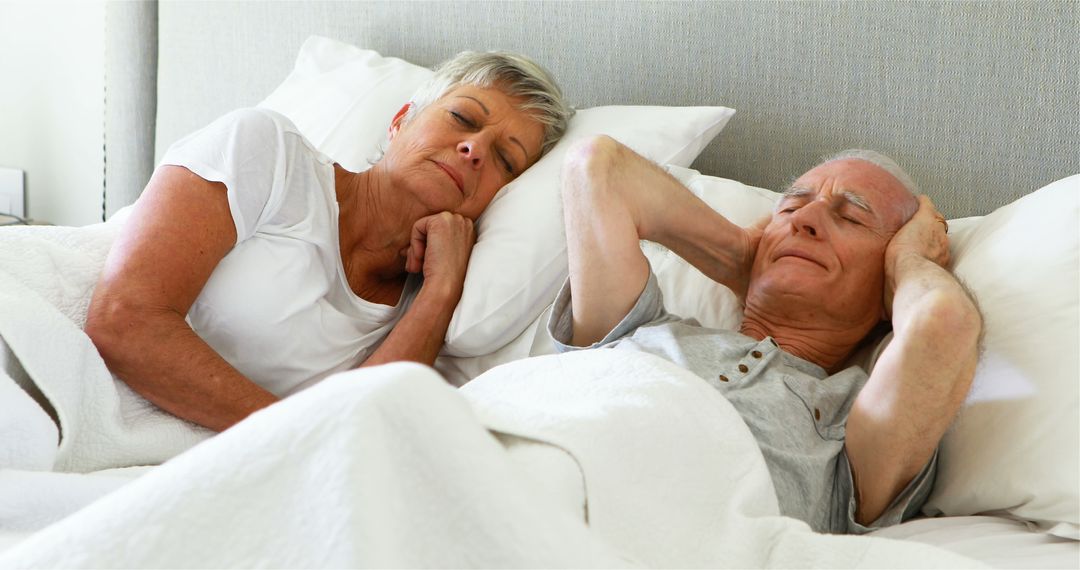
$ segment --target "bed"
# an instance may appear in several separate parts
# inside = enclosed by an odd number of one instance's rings
[[[1080,179],[1077,3],[613,2],[161,2],[107,4],[105,222],[82,228],[26,228],[0,234],[0,368],[16,383],[27,374],[60,378],[54,396],[76,404],[93,396],[98,407],[68,424],[61,447],[18,469],[0,470],[0,566],[834,566],[1077,568],[1080,563],[1078,240]],[[591,411],[574,405],[573,378],[616,371],[622,363],[585,355],[557,381],[549,378],[552,348],[544,327],[548,307],[566,272],[557,186],[559,148],[502,192],[482,219],[466,287],[436,370],[397,367],[366,383],[415,396],[445,428],[429,437],[474,459],[469,471],[450,454],[431,453],[449,476],[437,483],[384,484],[385,496],[365,494],[359,485],[317,485],[315,480],[364,481],[420,468],[388,450],[414,444],[391,436],[366,444],[368,463],[326,461],[354,449],[350,434],[370,433],[368,401],[350,396],[348,377],[215,438],[157,414],[112,379],[78,329],[101,258],[164,150],[174,141],[234,108],[260,105],[285,113],[325,152],[347,167],[362,168],[393,114],[432,65],[459,50],[519,49],[551,68],[579,110],[566,141],[595,133],[608,133],[664,166],[710,205],[737,223],[749,224],[770,210],[778,188],[826,155],[851,146],[878,149],[903,163],[949,219],[955,271],[980,298],[988,329],[974,389],[943,444],[939,480],[921,518],[875,533],[881,540],[808,536],[789,520],[769,516],[767,490],[760,489],[760,465],[746,461],[746,494],[719,498],[684,491],[661,494],[645,483],[668,479],[639,458],[610,457],[573,434],[593,425],[596,408],[612,423],[640,405],[608,394]],[[721,328],[738,324],[735,297],[656,244],[643,243],[671,310]],[[710,399],[660,363],[639,362],[654,375],[620,374],[610,387],[657,395],[689,417]],[[459,427],[465,416],[507,436],[515,458],[506,464],[491,441]],[[16,414],[0,418],[0,439],[30,444],[40,433]],[[584,501],[574,493],[577,468],[591,483],[586,524],[564,516]],[[293,455],[288,468],[273,467],[246,448],[256,437],[276,453]],[[670,457],[743,457],[733,448],[687,447]],[[332,401],[353,423],[312,422],[313,410]],[[731,475],[723,466],[704,460],[691,481]],[[641,470],[640,486],[617,479],[614,466]],[[706,429],[738,429],[737,422],[722,424],[701,407]],[[682,437],[677,428],[656,420],[641,429]],[[473,521],[470,533],[446,534],[446,521]],[[524,496],[506,480],[534,482],[545,479]],[[641,512],[624,511],[619,495],[635,497]],[[559,442],[555,449],[530,446],[535,436]],[[641,447],[665,454],[662,436]],[[303,434],[286,428],[292,421],[313,423]],[[722,518],[695,506],[705,496]],[[653,419],[671,410],[649,402]],[[871,366],[874,346],[856,357]],[[11,269],[28,250],[34,261]],[[490,512],[481,525],[465,515]],[[405,471],[377,471],[373,462]]]

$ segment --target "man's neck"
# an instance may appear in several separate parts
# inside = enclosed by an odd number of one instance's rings
[[[747,303],[740,331],[744,335],[760,340],[771,336],[780,347],[789,353],[821,367],[831,374],[837,371],[873,327],[875,322],[857,323],[841,323],[802,307],[797,310],[771,310],[768,305],[763,306]]]

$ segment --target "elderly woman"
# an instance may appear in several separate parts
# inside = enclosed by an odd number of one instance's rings
[[[286,117],[264,109],[235,111],[173,145],[166,153],[112,249],[90,304],[86,330],[112,372],[138,393],[170,413],[215,430],[224,430],[254,412],[335,372],[359,366],[405,360],[434,363],[461,292],[474,237],[473,224],[499,189],[539,159],[561,136],[572,113],[551,76],[534,62],[516,54],[465,52],[442,64],[433,78],[393,118],[384,155],[366,172],[349,172],[312,147]]]

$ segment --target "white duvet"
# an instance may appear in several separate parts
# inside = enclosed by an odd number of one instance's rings
[[[0,567],[521,567],[659,566],[664,567],[973,567],[979,564],[928,546],[872,538],[815,535],[801,522],[776,516],[776,502],[764,463],[744,424],[729,404],[696,377],[652,356],[594,352],[524,360],[493,370],[461,392],[450,387],[432,370],[418,365],[398,364],[344,373],[257,414],[228,431],[201,444],[71,516],[35,534],[0,556]],[[487,426],[536,438],[566,451],[580,467],[586,514],[555,499],[536,483],[545,473],[524,473],[515,458],[490,433]]]
[[[115,381],[88,337],[82,331],[90,298],[111,243],[120,227],[123,215],[106,223],[83,227],[6,228],[0,231],[0,341],[7,345],[26,372],[56,409],[64,437],[59,442],[27,444],[48,439],[25,431],[25,426],[37,423],[43,412],[29,403],[13,401],[18,396],[12,379],[0,369],[0,394],[10,395],[0,403],[0,407],[0,466],[78,472],[160,463],[209,436],[210,432],[161,411],[130,390],[124,383]],[[16,452],[33,457],[15,457]]]
[[[777,503],[763,459],[744,423],[726,400],[697,377],[655,357],[603,350],[522,360],[494,369],[457,391],[429,368],[404,363],[343,373],[263,411],[216,437],[155,409],[110,376],[80,327],[89,293],[113,232],[108,224],[64,232],[0,234],[0,334],[58,408],[64,429],[61,444],[32,449],[34,469],[0,471],[0,549],[0,568],[57,567],[554,567],[635,566],[686,567],[975,567],[977,563],[929,546],[874,538],[815,535],[801,522],[777,516]],[[23,423],[0,420],[0,454],[26,453]],[[42,471],[87,471],[162,461],[189,449],[131,482],[114,472],[98,475]],[[39,253],[28,265],[13,266],[15,246]],[[505,447],[492,431],[536,444]]]

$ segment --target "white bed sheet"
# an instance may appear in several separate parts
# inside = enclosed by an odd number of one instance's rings
[[[995,568],[1080,568],[1080,543],[1031,530],[1024,522],[996,516],[968,516],[919,519],[872,533],[877,536],[928,543],[975,559]],[[517,359],[555,353],[546,329],[550,307],[513,342],[499,351],[487,356],[470,358],[442,357],[435,367],[454,385],[460,386],[492,367]]]
[[[940,547],[977,560],[995,568],[1037,568],[1041,569],[1080,568],[1080,543],[1029,530],[1023,522],[994,516],[968,516],[919,519],[871,533],[872,536],[920,542]],[[34,530],[5,528],[0,524],[0,554],[33,534]],[[114,479],[117,470],[79,476],[88,480],[101,478]],[[125,470],[122,474],[133,479],[150,469],[149,468]],[[70,488],[66,485],[54,490],[59,494],[70,492]],[[100,494],[102,497],[110,491],[102,487]],[[80,507],[90,500],[79,500]]]
[[[16,545],[37,531],[63,519],[122,487],[154,469],[150,466],[101,470],[91,473],[65,473],[41,471],[27,471],[11,469],[0,469],[0,553]]]
[[[1022,522],[995,516],[972,516],[921,519],[872,533],[874,536],[920,542],[940,547],[998,568],[1080,568],[1080,543],[1032,531]],[[491,355],[472,358],[441,358],[436,367],[452,384],[460,386],[492,367],[517,359],[553,353],[554,349],[545,328],[550,309],[542,314],[511,344]],[[33,530],[0,526],[0,552],[7,550],[32,534]],[[116,473],[107,471],[80,476],[89,480]],[[133,478],[137,470],[122,474]],[[88,497],[79,503],[91,502]]]
[[[736,567],[977,567],[977,562],[927,545],[868,538],[812,535],[804,523],[778,517],[766,468],[737,412],[694,376],[654,357],[616,355],[607,350],[522,362],[496,376],[475,380],[465,394],[451,389],[427,368],[403,363],[348,372],[267,409],[22,542],[0,555],[0,567],[242,567],[268,564],[288,567],[419,566],[480,567],[538,566],[587,566],[714,567],[719,560]],[[573,456],[578,485],[589,480],[588,490],[567,510],[531,484],[484,427],[552,443]],[[639,412],[644,401],[657,405],[658,415],[644,419]],[[600,370],[609,376],[595,386],[581,382]],[[684,413],[683,422],[666,422],[672,408]],[[585,495],[589,501],[587,528],[579,504]],[[689,470],[671,470],[690,461],[698,466]],[[732,483],[717,488],[718,476]],[[250,508],[271,503],[274,509]]]
[[[933,545],[977,560],[995,568],[1036,568],[1041,569],[1080,568],[1080,542],[1061,538],[1041,532],[1033,531],[1023,522],[996,516],[965,516],[918,519],[870,533],[874,536],[915,541]]]

